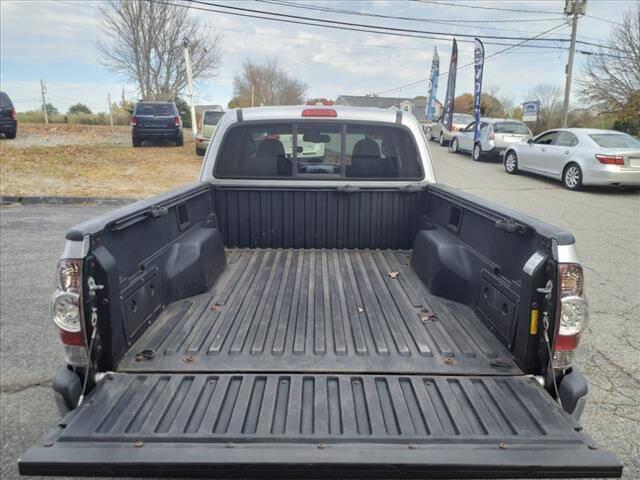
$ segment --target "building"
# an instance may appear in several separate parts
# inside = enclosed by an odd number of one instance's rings
[[[336,100],[334,104],[348,106],[393,109],[402,110],[413,114],[419,122],[424,125],[427,123],[426,114],[426,105],[427,101],[426,97],[409,98],[366,96],[340,95]],[[442,104],[436,99],[435,104],[436,113],[435,118],[439,117],[442,111]]]

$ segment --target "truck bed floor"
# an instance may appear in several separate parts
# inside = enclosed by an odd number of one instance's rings
[[[469,307],[431,295],[410,267],[411,251],[373,250],[302,250],[241,249],[227,251],[227,266],[210,292],[175,302],[166,308],[148,331],[134,344],[117,369],[124,372],[360,372],[466,375],[510,375],[522,373],[513,361],[511,354],[489,332]]]

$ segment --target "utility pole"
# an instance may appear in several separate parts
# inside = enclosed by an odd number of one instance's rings
[[[112,105],[110,93],[108,93],[107,97],[109,109],[110,123],[111,128],[113,128],[113,122]]]
[[[45,122],[46,124],[50,123],[48,121],[48,115],[46,105],[45,95],[46,91],[46,85],[45,85],[43,80],[41,80],[41,90],[42,102],[42,106]]]
[[[568,61],[566,68],[566,78],[564,100],[562,110],[562,127],[566,129],[568,121],[568,113],[571,90],[572,75],[578,22],[579,17],[586,13],[586,0],[566,0],[564,13],[568,16],[572,16],[572,27],[571,40]]]
[[[195,138],[197,134],[197,124],[196,116],[195,107],[193,99],[193,84],[192,71],[188,46],[189,46],[189,40],[185,37],[183,40],[184,52],[187,75],[189,94],[189,100],[191,113],[192,135]]]

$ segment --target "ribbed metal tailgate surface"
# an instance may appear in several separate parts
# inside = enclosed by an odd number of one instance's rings
[[[121,372],[210,372],[231,371],[238,372],[275,371],[424,373],[463,374],[516,374],[521,372],[507,349],[497,340],[469,307],[431,295],[409,265],[411,252],[387,250],[327,250],[246,249],[227,251],[228,265],[211,292],[172,304],[130,350],[118,367]],[[152,353],[153,357],[137,356],[142,352]]]
[[[577,424],[559,409],[531,378],[522,377],[474,377],[343,375],[287,375],[128,374],[117,373],[102,382],[78,409],[61,422],[63,426],[48,445],[29,450],[19,464],[22,474],[159,475],[254,476],[421,477],[491,476],[498,477],[573,475],[614,476],[620,473],[620,464],[611,454],[587,447],[590,440],[577,431]]]

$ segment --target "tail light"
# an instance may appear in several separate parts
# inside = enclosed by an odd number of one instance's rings
[[[491,126],[489,127],[488,140],[491,140],[489,141],[495,140],[495,134],[493,126]]]
[[[451,131],[454,132],[460,131],[459,130],[459,128],[455,126],[452,126],[452,127]]]
[[[179,127],[180,125],[180,117],[176,115],[174,118],[174,125],[175,127]]]
[[[13,121],[16,121],[17,117],[16,109],[14,108],[12,108],[12,117]]]
[[[584,280],[582,267],[577,264],[559,264],[559,303],[557,317],[558,328],[554,343],[553,354],[553,366],[557,369],[566,369],[572,365],[575,353],[580,341],[580,336],[588,321],[588,303],[584,294]]]
[[[65,358],[67,364],[78,366],[88,366],[88,358],[85,337],[83,330],[82,297],[82,265],[80,260],[61,260],[58,265],[56,277],[57,283],[52,305],[52,313],[54,322],[58,328],[64,348]]]
[[[130,124],[132,127],[137,126],[137,118],[134,114],[134,116],[131,116],[130,123]]]
[[[612,155],[606,155],[596,154],[595,156],[601,164],[614,165],[624,165],[624,157],[620,156]]]
[[[312,109],[304,109],[302,112],[302,117],[337,117],[337,113],[335,109],[323,108],[316,108]]]

